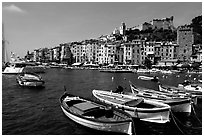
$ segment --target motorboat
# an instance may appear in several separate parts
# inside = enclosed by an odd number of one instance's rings
[[[135,72],[138,73],[150,73],[150,70],[146,69],[139,69]]]
[[[3,74],[17,74],[22,73],[24,68],[25,68],[25,65],[19,62],[14,62],[16,63],[12,63],[5,67],[5,68],[2,73]]]
[[[21,86],[30,87],[41,87],[43,86],[45,82],[40,75],[39,75],[35,73],[22,73],[18,74],[16,79],[17,83]]]
[[[137,118],[143,121],[158,123],[164,123],[169,122],[169,114],[170,106],[166,104],[159,102],[148,100],[134,96],[129,95],[122,93],[114,92],[110,91],[98,90],[93,90],[92,92],[95,97],[99,100],[103,102],[108,104],[125,111],[125,112],[129,113],[132,117]]]
[[[45,72],[45,68],[40,66],[36,66],[35,64],[26,62],[12,62],[7,66],[6,66],[2,73],[3,74],[17,74],[25,72],[39,73],[43,73]]]
[[[98,101],[93,101],[77,96],[72,95],[67,93],[66,93],[60,97],[60,105],[62,110],[66,116],[77,123],[82,125],[96,130],[112,132],[116,133],[129,134],[135,134],[133,121],[131,116],[128,114],[120,110]]]
[[[148,76],[138,76],[138,79],[144,80],[155,81],[153,82],[158,82],[159,78],[155,76],[154,77]]]
[[[149,100],[160,102],[167,104],[171,107],[171,111],[176,112],[185,112],[188,116],[191,112],[191,107],[192,101],[190,97],[177,97],[163,94],[159,94],[155,92],[154,91],[154,90],[147,89],[141,88],[136,87],[134,84],[130,83],[131,90],[133,95],[137,97],[142,97]]]

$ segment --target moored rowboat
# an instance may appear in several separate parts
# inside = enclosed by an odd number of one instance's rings
[[[192,99],[193,102],[196,106],[197,102],[197,98],[201,96],[199,95],[198,95],[186,92],[186,91],[176,88],[163,86],[164,85],[159,84],[158,87],[159,87],[159,91],[156,91],[163,94],[171,95],[177,97],[175,96],[182,98],[188,98],[188,97]]]
[[[90,128],[103,131],[115,132],[119,133],[128,134],[135,134],[132,119],[130,115],[124,112],[106,105],[101,102],[92,101],[78,96],[74,96],[70,94],[65,93],[60,99],[60,102],[61,108],[65,115],[77,123]]]
[[[107,91],[99,90],[93,90],[92,92],[95,97],[101,101],[114,106],[123,110],[128,113],[133,117],[138,118],[141,120],[150,122],[161,123],[165,123],[169,121],[169,114],[170,106],[159,102],[151,101],[141,98],[124,94],[115,93]]]
[[[44,81],[40,75],[34,73],[30,73],[26,72],[24,73],[22,73],[18,74],[17,79],[16,77],[17,82],[20,86],[35,87],[39,87],[43,86],[45,82]]]
[[[154,90],[145,89],[136,87],[136,86],[131,83],[130,84],[131,90],[133,95],[137,96],[138,97],[142,97],[147,99],[150,100],[161,102],[169,105],[170,107],[171,105],[171,110],[174,112],[187,112],[185,113],[190,114],[191,112],[191,98],[187,97],[184,97],[180,98],[181,97],[168,96],[164,94],[159,94],[155,92],[154,91]]]

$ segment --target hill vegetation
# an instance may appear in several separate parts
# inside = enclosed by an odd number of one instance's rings
[[[146,30],[141,30],[141,31],[137,29],[131,30],[131,29],[126,31],[126,35],[128,40],[131,41],[135,39],[146,39],[148,41],[176,41],[177,37],[177,32],[175,28],[174,30],[168,29],[152,29],[150,28]],[[201,44],[202,42],[202,16],[198,16],[198,17],[193,18],[191,24],[189,25],[193,27],[194,39],[194,44]],[[121,39],[121,37],[117,36],[118,39]]]

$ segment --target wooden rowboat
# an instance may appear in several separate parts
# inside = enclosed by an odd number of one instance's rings
[[[31,73],[25,72],[26,73],[22,73],[18,74],[17,78],[16,79],[17,83],[21,86],[32,87],[41,87],[43,86],[45,82],[40,75],[39,75],[35,73]]]
[[[170,106],[172,111],[175,112],[185,112],[189,114],[191,113],[191,107],[192,101],[190,97],[177,97],[169,95],[170,96],[164,94],[160,94],[156,91],[148,89],[140,88],[136,87],[134,84],[130,83],[131,90],[133,95],[138,96],[136,97],[141,97],[146,98],[146,99],[155,101],[164,103],[169,105]]]
[[[61,108],[65,115],[77,123],[90,128],[102,131],[107,131],[116,133],[131,134],[135,134],[134,129],[133,123],[132,119],[130,115],[120,110],[111,107],[106,105],[101,102],[92,101],[78,96],[74,96],[70,94],[66,93],[60,98],[60,102]]]
[[[169,121],[169,114],[170,106],[159,102],[151,101],[141,98],[124,94],[116,93],[108,91],[98,90],[93,90],[92,92],[95,97],[101,101],[114,106],[115,107],[119,108],[130,114],[132,117],[139,118],[140,120],[157,123],[165,123]]]

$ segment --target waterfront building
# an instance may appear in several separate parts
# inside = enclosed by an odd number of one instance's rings
[[[149,60],[151,60],[152,64],[154,61],[155,54],[154,56],[155,53],[154,48],[155,42],[153,41],[147,41],[149,42],[145,42],[144,47],[144,52],[146,53],[144,53]]]
[[[123,48],[123,63],[127,65],[142,64],[142,63],[144,60],[146,56],[146,52],[145,51],[146,49],[145,44],[146,44],[145,40],[142,40],[138,39],[140,40],[135,40],[131,42],[122,43],[121,45]]]
[[[116,51],[115,62],[116,66],[118,64],[122,65],[123,64],[123,60],[124,56],[123,58],[124,54],[124,48],[125,47],[121,46],[121,43],[117,43],[116,46]]]
[[[116,44],[112,43],[101,43],[100,47],[98,48],[99,52],[99,64],[113,64],[115,63],[116,51]]]
[[[122,43],[121,45],[123,48],[123,55],[124,59],[123,57],[123,63],[126,64],[132,64],[133,62],[132,58],[133,60],[133,47],[134,45],[130,42],[125,42],[127,43]]]
[[[40,61],[39,54],[39,49],[34,49],[34,55],[33,60],[36,62]]]
[[[81,62],[82,62],[81,59],[81,54],[82,48],[81,43],[77,42],[73,43],[72,42],[71,51],[73,55],[73,63],[78,62],[76,63]]]
[[[89,63],[93,63],[94,64],[99,62],[99,44],[97,43],[89,43],[88,42],[86,51],[87,53],[87,62]]]
[[[60,46],[57,46],[52,49],[53,51],[53,60],[51,61],[58,63],[60,63],[60,49],[61,51]]]
[[[70,48],[70,43],[66,43],[64,44],[60,44],[61,49],[60,47],[61,50],[60,53],[60,62],[63,63],[70,65],[72,62],[72,54]]]
[[[177,30],[177,44],[179,45],[178,50],[178,59],[182,61],[190,61],[190,58],[192,54],[192,47],[194,42],[193,31],[192,27],[188,26],[190,25],[185,25],[183,26],[179,26]]]
[[[144,53],[144,49],[143,44],[146,42],[144,40],[136,39],[138,40],[133,40],[133,45],[134,43],[133,50],[133,64],[141,65],[145,57]]]
[[[162,61],[165,60],[169,60],[176,59],[177,57],[177,53],[178,45],[171,42],[156,42],[154,47],[155,51],[155,57]]]
[[[51,62],[53,61],[53,48],[49,48],[51,49],[48,49],[48,61]]]
[[[202,63],[202,50],[197,51],[195,54],[194,53],[191,57],[191,62],[197,62]]]

